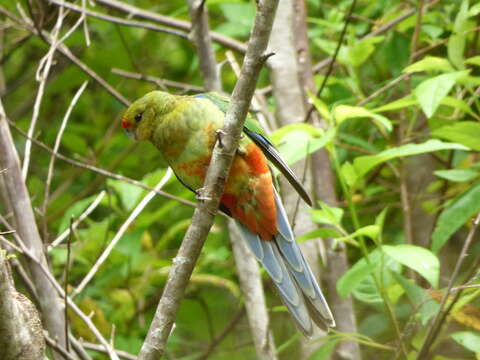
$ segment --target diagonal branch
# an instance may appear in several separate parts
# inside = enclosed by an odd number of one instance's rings
[[[257,13],[254,26],[239,79],[233,91],[231,103],[227,112],[224,127],[221,133],[222,141],[217,143],[213,152],[211,164],[207,172],[203,194],[204,200],[194,212],[192,222],[184,238],[178,253],[174,261],[161,299],[146,339],[139,354],[139,360],[150,360],[159,359],[165,351],[166,344],[181,300],[204,242],[213,223],[214,217],[218,210],[220,199],[240,137],[259,73],[262,66],[267,57],[264,53],[267,47],[278,0],[258,0],[257,5]]]
[[[123,12],[135,17],[155,22],[163,25],[168,26],[186,31],[190,31],[191,25],[189,22],[177,19],[159,14],[133,6],[124,2],[116,0],[97,0],[95,2]],[[241,42],[236,40],[215,32],[211,32],[212,40],[230,49],[241,53],[245,53],[247,47]]]

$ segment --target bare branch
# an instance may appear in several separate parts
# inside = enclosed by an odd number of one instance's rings
[[[73,222],[72,226],[68,228],[61,234],[49,245],[48,250],[50,251],[52,248],[57,246],[70,235],[70,229],[75,230],[80,223],[87,218],[90,214],[100,203],[106,193],[105,191],[101,191],[95,199],[79,217]]]
[[[82,85],[77,91],[72,99],[63,119],[59,130],[57,134],[53,150],[53,153],[50,159],[45,186],[44,199],[42,207],[42,212],[45,219],[46,219],[47,208],[49,200],[51,180],[52,180],[55,161],[56,157],[55,156],[58,152],[63,134],[67,124],[69,118],[73,108],[89,82],[85,81]],[[46,240],[47,230],[46,221],[45,221],[44,228],[44,237]]]
[[[123,12],[133,16],[156,22],[163,25],[169,26],[186,31],[190,31],[192,25],[188,22],[162,15],[127,4],[127,3],[116,0],[97,0],[95,2]],[[211,32],[212,39],[227,48],[243,53],[245,53],[247,48],[246,45],[238,41],[215,32]]]
[[[117,233],[98,259],[94,265],[80,283],[71,294],[72,298],[79,294],[93,277],[110,254],[113,249],[135,219],[143,210],[150,201],[156,195],[156,191],[159,191],[166,184],[173,174],[172,170],[168,168],[167,172],[153,190],[149,192],[135,208],[127,219],[122,225]]]
[[[188,39],[188,33],[180,31],[176,31],[171,29],[143,22],[137,21],[127,20],[122,18],[116,17],[110,15],[104,14],[82,7],[67,2],[56,0],[49,0],[47,1],[58,6],[67,8],[76,12],[106,21],[118,24],[127,26],[143,28],[154,31],[159,32],[165,33],[177,36]]]
[[[58,51],[72,62],[88,75],[95,81],[104,88],[115,98],[121,103],[127,106],[130,104],[130,101],[128,100],[109,84],[93,70],[85,64],[72,53],[68,47],[63,44],[60,44],[57,49]],[[0,6],[0,13],[6,16],[35,35],[43,35],[40,37],[51,45],[53,41],[50,33],[44,31],[40,34],[38,32],[33,26],[25,22],[14,15],[4,8]]]
[[[31,138],[32,143],[46,151],[54,155],[55,157],[72,165],[92,171],[106,177],[112,178],[118,180],[124,181],[131,184],[142,188],[149,191],[155,190],[151,187],[146,185],[139,181],[117,174],[108,171],[97,167],[74,160],[62,154],[58,153],[54,154],[53,150],[43,143],[35,139]],[[162,196],[170,199],[175,200],[181,203],[189,206],[196,207],[196,204],[192,202],[178,197],[163,191],[159,190],[155,192]],[[9,121],[9,123],[12,127],[15,130],[23,136],[27,138],[27,134],[17,127],[13,122]]]
[[[211,164],[208,169],[205,182],[203,195],[207,199],[200,203],[193,216],[192,222],[184,238],[171,270],[161,299],[146,339],[139,354],[139,360],[152,360],[160,358],[163,353],[181,300],[185,289],[199,255],[204,242],[213,223],[214,217],[218,209],[220,199],[240,137],[258,76],[263,63],[263,55],[266,49],[278,1],[272,0],[257,1],[257,13],[254,26],[243,65],[241,74],[233,92],[231,103],[227,112],[223,130],[225,133],[222,137],[222,146],[217,142],[213,152]]]
[[[17,152],[12,139],[8,125],[6,115],[0,99],[0,168],[5,168],[8,170],[2,174],[5,184],[7,198],[3,200],[11,205],[18,235],[23,239],[27,247],[34,255],[38,259],[39,263],[31,262],[27,263],[38,296],[40,308],[44,318],[46,328],[52,336],[57,337],[62,345],[66,344],[63,331],[65,318],[64,319],[60,304],[52,286],[47,277],[41,270],[40,265],[47,267],[47,260],[43,249],[43,245],[35,220],[35,218],[27,189],[20,170],[20,166]]]
[[[209,28],[207,7],[202,0],[188,0],[188,4],[190,15],[192,21],[191,34],[193,40],[197,47],[201,71],[205,88],[209,91],[221,91],[221,82],[220,82],[218,69],[216,63],[215,56],[211,42]]]
[[[166,86],[181,89],[185,91],[191,91],[200,92],[205,91],[205,88],[189,84],[179,82],[166,79],[162,79],[157,77],[146,75],[138,73],[134,73],[119,69],[114,68],[111,69],[112,73],[131,79],[142,80],[154,83],[161,88],[165,88]]]
[[[447,316],[449,311],[453,305],[452,303],[447,310],[445,309],[446,303],[452,291],[453,285],[459,274],[461,268],[467,256],[475,234],[480,222],[480,212],[476,217],[464,243],[461,251],[459,255],[453,272],[449,279],[446,291],[442,298],[439,309],[429,327],[423,343],[416,357],[417,360],[425,359],[429,352],[430,348]]]
[[[53,61],[53,57],[56,49],[58,36],[62,25],[64,16],[63,13],[63,8],[61,8],[58,14],[57,22],[52,32],[51,39],[51,45],[45,57],[40,60],[36,75],[36,79],[39,83],[34,105],[33,112],[28,132],[29,137],[33,137],[36,123],[38,118],[43,97],[46,83]],[[27,139],[25,146],[23,166],[22,171],[23,179],[25,180],[27,176],[29,165],[32,142]]]

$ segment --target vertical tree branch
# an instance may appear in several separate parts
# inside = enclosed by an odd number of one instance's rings
[[[277,105],[277,119],[280,125],[302,122],[305,117],[306,110],[302,86],[300,85],[299,70],[294,34],[294,13],[293,0],[284,0],[279,5],[278,15],[275,20],[272,37],[269,48],[278,55],[268,61],[271,72],[272,89]],[[288,191],[288,183],[281,178],[283,200],[296,235],[304,234],[313,230],[317,227],[311,220],[307,205],[299,200],[298,194],[293,191]],[[309,162],[305,159],[294,164],[291,168],[298,174],[304,174],[304,185],[308,191],[312,192],[311,177],[306,170]],[[318,279],[319,272],[318,251],[304,251],[308,245],[302,244],[303,252]],[[318,341],[310,342],[302,338],[301,343],[302,350],[301,359],[306,359],[318,348]],[[314,339],[324,336],[325,332],[317,330],[314,334]],[[316,246],[309,246],[309,250],[316,250]]]
[[[192,222],[184,238],[178,253],[174,261],[161,299],[146,339],[139,354],[139,360],[152,360],[160,358],[163,353],[182,297],[204,242],[213,223],[214,217],[218,209],[220,199],[238,143],[250,102],[254,92],[257,79],[261,68],[266,58],[265,52],[270,34],[278,0],[258,0],[257,5],[257,13],[252,33],[249,42],[241,74],[233,92],[231,103],[227,112],[224,128],[218,136],[222,136],[222,142],[217,142],[213,152],[211,164],[208,169],[202,195],[205,200],[200,203],[193,216]]]
[[[308,105],[306,90],[316,93],[315,89],[307,34],[305,0],[289,0],[280,5],[279,13],[285,14],[283,17],[278,16],[275,23],[278,29],[277,37],[272,36],[272,43],[273,50],[283,53],[282,62],[274,63],[272,58],[269,62],[272,70],[272,81],[274,94],[279,105],[279,120],[284,125],[294,122],[300,122],[305,119]],[[328,269],[323,276],[327,279],[329,301],[337,321],[337,325],[341,331],[357,333],[352,299],[341,299],[336,292],[336,282],[348,268],[345,245],[341,244],[336,251],[327,251],[328,263]],[[306,172],[305,184],[308,190],[314,193],[316,198],[333,205],[337,202],[334,183],[334,178],[327,150],[321,149],[310,156],[310,163],[303,161],[293,167],[297,173],[303,173],[306,166],[311,165],[310,170]],[[296,196],[291,197],[292,192],[287,192],[285,199],[287,210],[294,211],[298,204],[298,213],[295,219],[296,226],[295,230],[297,234],[306,233],[316,228],[316,224],[311,221],[307,207],[303,203],[299,204]],[[319,276],[319,256],[324,247],[322,240],[318,239],[301,244],[305,254],[318,278]],[[360,359],[360,350],[357,343],[352,341],[341,343],[337,349],[337,354],[340,358],[349,359]],[[302,342],[303,358],[307,357],[318,347],[318,343]],[[320,127],[327,127],[314,112],[311,118],[313,125]],[[287,102],[281,99],[289,99]]]
[[[1,174],[4,179],[7,198],[3,200],[11,205],[13,210],[13,214],[15,222],[16,230],[25,243],[27,248],[44,267],[48,268],[47,261],[35,219],[29,195],[21,173],[18,155],[11,136],[3,106],[0,99],[0,168],[8,170]],[[65,321],[62,310],[54,289],[52,285],[40,268],[39,264],[32,261],[27,261],[27,266],[30,273],[37,292],[41,312],[43,316],[45,326],[51,337],[56,338],[62,346],[65,346],[65,338],[63,330]]]
[[[338,330],[343,332],[358,333],[355,314],[351,295],[346,299],[341,298],[337,292],[336,287],[337,281],[349,268],[345,243],[338,243],[335,252],[331,246],[327,247],[326,255],[327,259],[327,269],[324,273],[328,291],[328,298],[335,316]],[[294,0],[295,26],[296,43],[299,65],[300,84],[303,84],[304,98],[307,102],[306,90],[315,93],[315,89],[306,24],[307,13],[305,0]],[[333,173],[328,153],[325,149],[321,149],[311,155],[311,168],[312,184],[315,200],[321,200],[332,206],[337,204]],[[344,341],[339,344],[336,350],[337,356],[341,359],[362,359],[359,344],[354,341]],[[314,126],[326,128],[326,123],[314,112],[310,119]],[[321,246],[320,240],[316,240],[317,247]],[[330,246],[333,239],[326,239]]]
[[[201,72],[204,82],[204,87],[210,91],[221,91],[221,84],[217,67],[209,30],[208,13],[205,1],[199,0],[188,0],[188,5],[192,24],[191,29],[191,36],[197,48],[198,52]]]

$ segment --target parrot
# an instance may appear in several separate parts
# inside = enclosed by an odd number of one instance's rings
[[[243,131],[220,202],[220,210],[235,220],[243,239],[255,257],[263,266],[271,278],[296,325],[305,336],[310,337],[314,330],[313,322],[322,329],[329,329],[335,327],[335,321],[331,311],[317,282],[295,239],[284,208],[275,186],[270,164],[272,164],[282,173],[304,201],[312,205],[311,199],[299,180],[285,162],[252,115],[248,114]],[[225,115],[229,105],[229,98],[214,92],[203,93],[192,95],[176,95],[156,90],[148,93],[131,104],[121,117],[121,125],[128,135],[138,141],[149,141],[157,148],[180,182],[189,189],[199,196],[211,158],[213,149],[225,120]]]

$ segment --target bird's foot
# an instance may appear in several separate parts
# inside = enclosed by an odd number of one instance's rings
[[[199,189],[195,191],[197,201],[205,201],[210,200],[212,199],[204,194],[205,190],[205,188],[199,188]]]
[[[216,132],[220,148],[221,147],[223,147],[222,136],[223,136],[227,133],[221,129],[217,129],[219,130],[216,130]]]

